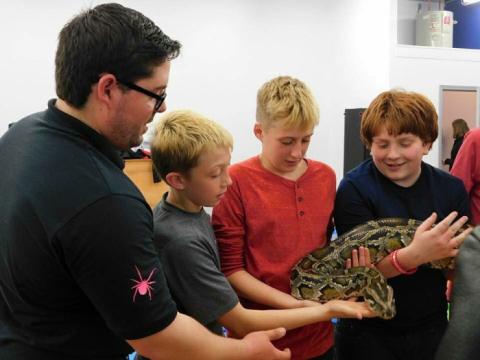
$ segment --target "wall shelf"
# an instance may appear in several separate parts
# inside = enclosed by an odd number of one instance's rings
[[[461,61],[463,62],[467,61],[472,62],[480,62],[480,49],[449,48],[408,45],[399,44],[395,46],[394,53],[396,57],[438,60]]]

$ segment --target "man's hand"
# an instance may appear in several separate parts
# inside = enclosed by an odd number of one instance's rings
[[[252,332],[245,336],[242,341],[246,342],[247,350],[249,355],[248,359],[257,360],[269,359],[276,360],[291,359],[291,354],[288,348],[281,351],[274,347],[271,343],[272,340],[276,340],[284,336],[287,331],[283,328],[278,328],[272,330]]]

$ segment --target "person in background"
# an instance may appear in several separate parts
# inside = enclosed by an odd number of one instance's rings
[[[480,353],[480,313],[478,310],[480,307],[480,279],[478,275],[480,271],[480,227],[476,227],[474,231],[466,238],[462,246],[456,259],[455,280],[455,286],[453,290],[453,296],[451,312],[451,319],[438,349],[435,360],[467,360],[476,359]]]
[[[418,93],[395,90],[380,93],[363,113],[361,123],[361,137],[364,144],[370,149],[372,158],[365,161],[345,175],[339,186],[335,202],[334,219],[337,231],[340,236],[354,227],[370,220],[393,217],[410,218],[424,221],[409,245],[393,252],[375,266],[388,279],[388,283],[394,290],[397,313],[392,320],[366,319],[361,322],[351,319],[340,319],[336,327],[335,342],[337,360],[433,360],[438,345],[447,325],[446,278],[442,270],[420,265],[436,260],[456,256],[458,249],[469,230],[462,231],[460,235],[455,235],[467,221],[469,215],[468,196],[461,181],[453,176],[422,161],[438,135],[437,114],[433,105],[426,97]],[[438,218],[438,223],[432,228]]]
[[[458,153],[454,164],[451,170],[451,174],[462,180],[469,195],[469,204],[472,215],[471,222],[474,225],[480,225],[480,129],[476,128],[471,130],[464,136],[464,140]]]
[[[193,319],[178,312],[168,290],[161,264],[154,248],[152,213],[142,194],[122,171],[124,164],[118,153],[140,144],[149,123],[157,112],[166,111],[165,101],[171,62],[180,52],[180,43],[169,38],[149,19],[137,11],[115,4],[102,4],[78,14],[61,29],[55,61],[55,72],[57,99],[49,100],[47,110],[33,114],[17,122],[0,139],[0,191],[2,195],[0,210],[0,359],[5,360],[125,359],[132,349],[152,359],[289,359],[289,351],[276,350],[269,341],[282,336],[284,328],[249,334],[242,341],[215,336]]]
[[[316,125],[319,120],[319,110],[313,95],[303,82],[289,76],[279,76],[263,84],[257,94],[257,107],[254,134],[261,141],[262,149],[259,155],[231,166],[229,171],[232,183],[221,200],[213,209],[212,222],[219,247],[222,269],[235,290],[241,298],[242,305],[249,309],[291,309],[309,306],[311,302],[298,300],[290,295],[290,277],[293,266],[308,253],[328,243],[332,228],[332,215],[335,193],[335,172],[324,163],[305,158]],[[284,338],[274,343],[281,348],[286,347],[291,349],[293,359],[333,359],[333,325],[328,321],[289,330]]]
[[[180,110],[167,113],[157,125],[155,137],[151,148],[154,165],[161,177],[169,186],[169,190],[154,210],[155,243],[171,293],[179,309],[186,314],[191,316],[215,333],[222,335],[224,326],[230,333],[241,337],[253,331],[282,326],[289,329],[321,321],[327,321],[334,317],[349,317],[360,318],[374,315],[365,303],[337,300],[314,306],[280,310],[254,310],[244,308],[239,302],[238,297],[221,270],[216,240],[210,222],[210,218],[203,207],[214,207],[221,199],[231,182],[228,172],[233,144],[232,136],[217,123],[197,113],[187,110]]]
[[[457,118],[452,123],[452,132],[454,140],[451,151],[450,158],[446,159],[445,160],[444,164],[449,165],[449,170],[451,170],[458,152],[462,144],[464,139],[464,135],[470,130],[467,123],[463,118]]]

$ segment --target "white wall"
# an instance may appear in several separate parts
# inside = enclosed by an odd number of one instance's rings
[[[321,107],[321,119],[308,156],[330,163],[340,177],[343,172],[343,112],[345,108],[365,106],[378,92],[388,88],[390,2],[383,0],[297,0],[182,0],[168,1],[132,0],[119,2],[143,12],[158,24],[167,34],[183,43],[183,55],[173,63],[167,102],[169,109],[191,108],[213,117],[233,132],[236,140],[233,162],[256,154],[260,148],[251,131],[254,119],[256,90],[263,82],[277,75],[288,74],[304,80],[313,90]],[[2,82],[0,89],[0,135],[6,130],[7,124],[33,112],[45,109],[47,99],[54,97],[54,56],[57,35],[63,24],[83,7],[97,4],[103,1],[61,0],[19,0],[11,2],[2,2],[0,13],[0,42],[3,48],[0,63]]]
[[[472,59],[477,59],[476,61],[450,60],[445,58],[441,60],[416,57],[422,54],[422,49],[409,49],[409,52],[404,56],[393,57],[391,69],[391,86],[401,86],[407,89],[420,92],[430,98],[438,110],[440,99],[440,86],[444,85],[467,86],[479,86],[480,82],[480,61],[479,54],[472,54]],[[432,164],[439,166],[439,155],[438,140],[433,144],[433,148],[425,159]],[[454,51],[459,49],[448,49]]]
[[[345,108],[365,107],[380,92],[396,86],[425,93],[438,106],[440,85],[478,86],[480,82],[480,56],[476,50],[445,49],[440,56],[410,47],[397,46],[397,0],[371,0],[206,0],[202,1],[190,0],[119,0],[126,6],[132,7],[144,13],[157,23],[167,34],[183,43],[183,54],[173,62],[167,101],[168,109],[191,108],[217,119],[235,135],[236,144],[232,161],[237,161],[256,154],[261,148],[251,132],[254,120],[256,91],[263,82],[276,75],[287,74],[303,79],[314,91],[321,108],[321,119],[309,152],[310,157],[324,161],[333,166],[339,178],[343,172],[343,113]],[[30,113],[44,109],[48,99],[54,97],[54,56],[58,31],[80,9],[106,1],[68,0],[18,0],[0,4],[0,43],[2,47],[0,66],[2,81],[0,88],[0,135],[6,130],[8,124]],[[438,150],[435,145],[427,160],[436,165],[438,161]]]

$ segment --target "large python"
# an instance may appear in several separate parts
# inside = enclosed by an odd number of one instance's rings
[[[395,218],[376,219],[357,226],[333,241],[326,247],[317,249],[300,260],[294,267],[291,274],[291,293],[295,298],[326,302],[333,299],[345,299],[358,296],[362,296],[374,313],[384,319],[392,319],[396,313],[393,291],[382,274],[374,268],[360,267],[345,269],[345,261],[350,258],[353,250],[363,246],[369,249],[371,260],[374,265],[394,251],[410,244],[417,228],[421,224],[419,220]],[[440,269],[454,269],[453,257],[426,264],[433,268]]]

